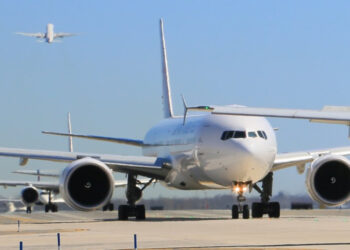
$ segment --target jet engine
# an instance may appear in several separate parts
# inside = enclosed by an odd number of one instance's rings
[[[328,206],[336,206],[341,205],[345,203],[350,200],[350,161],[346,158],[342,156],[332,155],[328,155],[320,157],[312,162],[310,167],[307,172],[306,179],[306,183],[308,191],[310,195],[313,199],[321,204]]]
[[[114,190],[114,178],[111,169],[106,166],[102,161],[87,157],[74,161],[64,169],[60,177],[60,181],[59,190],[63,198],[68,205],[75,209],[83,211],[89,211],[98,209],[107,204],[110,200]]]
[[[39,193],[37,189],[31,186],[30,186],[22,189],[21,194],[21,199],[24,205],[28,207],[34,205],[39,199]]]

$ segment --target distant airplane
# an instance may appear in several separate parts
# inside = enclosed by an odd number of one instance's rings
[[[43,40],[38,40],[41,42],[45,41],[48,43],[58,42],[54,39],[61,38],[77,35],[78,34],[70,33],[54,33],[54,25],[50,23],[48,23],[46,29],[46,33],[27,33],[19,32],[15,33],[17,34],[25,36],[35,37],[41,39],[45,39],[42,41]]]

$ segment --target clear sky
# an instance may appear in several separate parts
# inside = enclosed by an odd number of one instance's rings
[[[183,109],[179,95],[183,93],[190,105],[218,104],[239,104],[249,106],[320,109],[325,105],[349,105],[350,79],[350,1],[224,1],[189,0],[166,1],[4,1],[0,3],[0,103],[1,109],[0,146],[57,150],[67,150],[67,139],[40,134],[41,130],[67,131],[66,115],[69,110],[72,116],[73,132],[141,139],[150,127],[162,118],[161,99],[161,79],[159,17],[164,18],[171,81],[176,114],[181,114]],[[301,120],[270,119],[273,126],[279,128],[277,134],[280,152],[287,152],[350,145],[347,128],[339,125],[316,124]],[[275,174],[274,193],[281,191],[293,194],[306,193],[305,175],[298,175],[293,167]],[[140,154],[139,149],[114,144],[75,139],[75,151],[123,154]],[[79,32],[79,36],[64,39],[62,43],[38,43],[34,38],[17,36],[13,32],[44,32],[48,22],[54,23],[56,32]],[[146,190],[144,197],[205,196],[230,193],[228,191],[200,191],[190,192],[169,190],[157,185]],[[33,179],[14,175],[9,172],[19,168],[18,159],[0,158],[0,179]],[[53,164],[49,162],[29,161],[28,169],[60,169],[65,164]],[[1,190],[0,195],[15,195],[13,189]],[[116,195],[123,195],[121,190]]]

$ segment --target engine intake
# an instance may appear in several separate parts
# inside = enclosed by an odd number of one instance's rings
[[[60,192],[67,203],[69,205],[77,210],[88,211],[97,209],[107,204],[111,199],[114,189],[114,179],[110,169],[102,162],[91,158],[83,158],[75,161],[65,168],[60,179]]]
[[[26,206],[30,206],[36,203],[39,199],[39,194],[36,188],[32,187],[26,187],[22,189],[21,194],[21,199],[24,205],[25,204]]]
[[[328,155],[317,159],[313,162],[308,170],[307,175],[306,184],[308,188],[309,193],[312,198],[318,202],[324,205],[331,206],[337,206],[345,203],[350,200],[350,161],[346,158],[342,156]]]

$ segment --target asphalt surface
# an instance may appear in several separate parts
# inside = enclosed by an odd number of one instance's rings
[[[350,210],[282,210],[280,219],[272,219],[265,217],[261,219],[235,220],[230,219],[230,211],[224,210],[171,210],[167,211],[147,211],[147,219],[143,221],[137,221],[133,219],[122,221],[117,221],[117,211],[109,212],[98,211],[94,212],[80,212],[64,211],[53,213],[34,212],[28,215],[23,212],[0,213],[0,249],[19,249],[19,242],[23,241],[23,249],[57,249],[57,233],[60,233],[61,249],[133,249],[133,236],[137,234],[138,249],[254,249],[350,249]],[[18,220],[20,224],[18,229]]]

